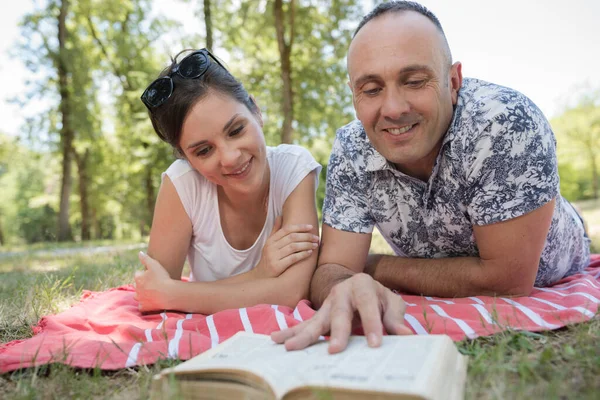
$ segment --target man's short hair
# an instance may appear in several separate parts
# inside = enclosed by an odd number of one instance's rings
[[[390,1],[388,2],[379,4],[361,20],[353,35],[354,38],[362,27],[371,20],[387,13],[413,11],[422,15],[429,19],[436,27],[442,35],[446,44],[447,57],[450,64],[452,63],[452,58],[445,33],[439,20],[431,11],[424,6],[414,1]]]
[[[391,1],[377,5],[372,11],[365,15],[354,32],[353,37],[355,36],[364,25],[373,19],[387,13],[391,12],[414,11],[426,17],[438,28],[441,33],[445,36],[441,23],[435,15],[428,9],[424,6],[416,2],[410,1]]]

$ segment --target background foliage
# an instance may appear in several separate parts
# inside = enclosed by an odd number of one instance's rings
[[[352,31],[364,13],[360,0],[240,0],[234,1],[186,0],[196,11],[200,31],[194,35],[182,34],[178,23],[152,13],[154,0],[42,0],[21,22],[21,37],[14,50],[31,72],[28,90],[15,100],[25,106],[41,98],[47,107],[28,120],[17,137],[0,134],[0,246],[56,240],[139,239],[148,233],[161,174],[175,158],[171,149],[154,134],[139,96],[145,87],[181,49],[210,47],[256,98],[265,119],[264,133],[270,146],[289,141],[307,147],[319,162],[326,167],[335,131],[354,117],[350,92],[346,85],[345,57]],[[590,88],[561,115],[551,121],[557,137],[562,192],[570,200],[597,199],[600,143],[600,96]],[[324,198],[325,167],[317,195],[319,211]]]

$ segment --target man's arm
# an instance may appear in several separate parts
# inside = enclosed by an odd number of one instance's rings
[[[363,272],[366,262],[371,241],[371,234],[367,234],[348,232],[335,229],[323,223],[322,228],[322,236],[317,269],[314,274],[311,283],[310,294],[311,302],[318,308],[322,305],[331,290],[332,287],[358,273]]]
[[[538,268],[540,257],[544,247],[551,222],[555,203],[554,199],[528,214],[506,221],[484,226],[474,226],[473,230],[480,257],[464,257],[433,259],[425,259],[403,258],[391,256],[371,256],[367,264],[366,272],[387,287],[403,292],[443,297],[464,297],[476,295],[525,296],[532,291]]]
[[[273,333],[271,338],[278,343],[284,343],[287,350],[301,349],[319,340],[320,335],[330,333],[329,353],[341,352],[346,346],[353,327],[353,322],[360,320],[369,345],[375,347],[380,345],[384,330],[390,334],[411,334],[412,332],[404,323],[405,304],[400,297],[366,274],[361,272],[364,268],[372,234],[361,234],[342,231],[323,225],[322,234],[322,250],[319,256],[319,266],[313,277],[311,284],[311,299],[319,309],[312,318],[291,328]]]

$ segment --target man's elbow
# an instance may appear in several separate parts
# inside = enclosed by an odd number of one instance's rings
[[[511,288],[507,290],[504,296],[511,297],[525,297],[530,295],[533,290],[534,286],[533,284],[528,284],[526,285],[519,285]]]
[[[510,272],[487,282],[485,290],[490,294],[497,296],[518,297],[529,296],[533,290],[538,267],[536,264],[535,269],[528,265],[513,269],[511,267],[511,271],[520,271],[520,273],[516,273]]]

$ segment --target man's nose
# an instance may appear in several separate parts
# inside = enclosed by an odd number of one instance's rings
[[[399,119],[402,115],[410,111],[410,105],[406,97],[405,93],[398,89],[385,90],[384,94],[383,101],[381,109],[381,116],[390,119],[395,120]]]

